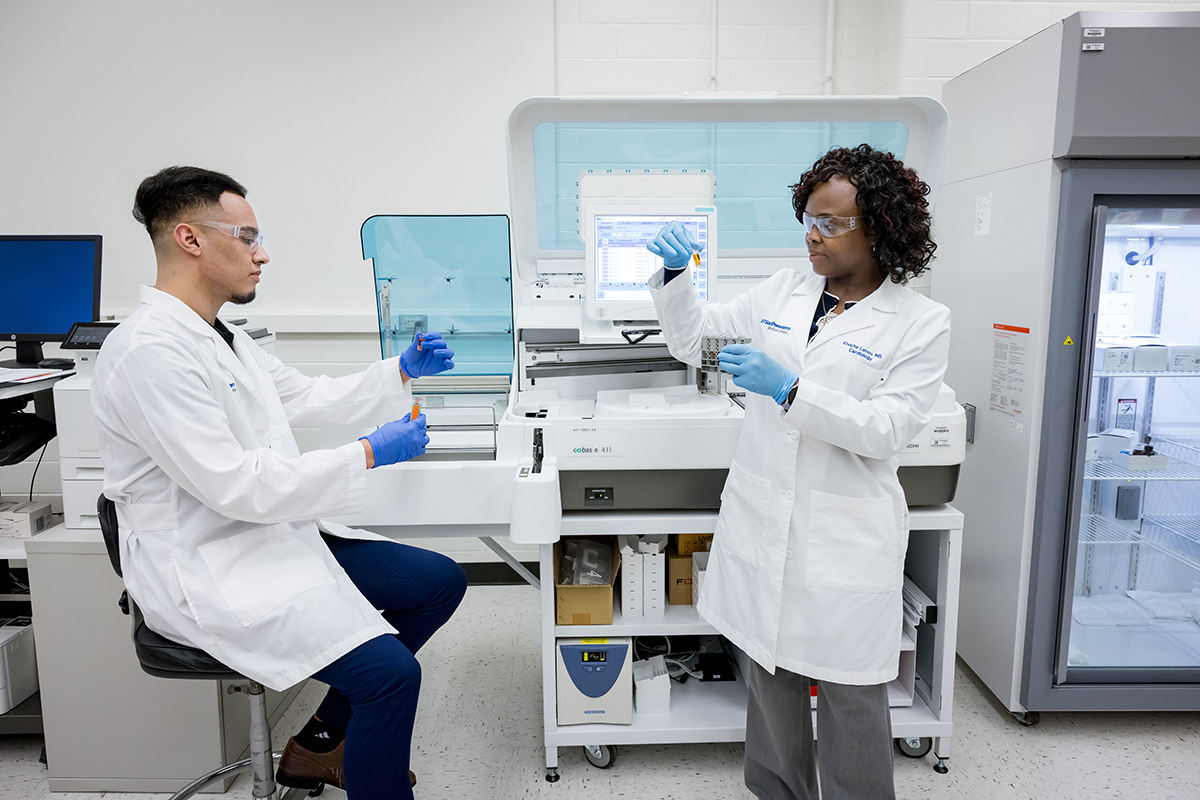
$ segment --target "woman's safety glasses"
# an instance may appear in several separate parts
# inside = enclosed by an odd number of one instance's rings
[[[823,237],[831,238],[840,236],[858,227],[863,217],[859,216],[848,217],[844,216],[828,216],[814,217],[803,211],[802,216],[802,223],[807,234],[815,227]]]

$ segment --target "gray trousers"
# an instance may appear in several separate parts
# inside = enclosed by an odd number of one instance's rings
[[[811,711],[810,678],[777,668],[774,676],[754,662],[747,677],[749,692],[744,771],[746,785],[757,798],[768,800],[895,800],[892,754],[892,738],[886,685],[857,686],[818,682],[817,726],[820,731],[820,756],[818,760]]]

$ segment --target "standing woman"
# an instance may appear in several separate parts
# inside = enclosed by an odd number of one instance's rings
[[[743,431],[725,487],[704,589],[697,601],[698,613],[751,657],[744,780],[756,797],[779,800],[890,800],[895,797],[887,683],[897,677],[902,624],[902,577],[908,534],[908,509],[897,475],[897,455],[929,421],[947,364],[950,311],[904,285],[925,270],[936,248],[930,236],[929,187],[892,155],[864,145],[830,150],[792,187],[795,215],[805,228],[811,272],[783,269],[726,305],[702,305],[683,274],[697,245],[678,221],[665,226],[647,247],[665,262],[649,283],[671,353],[682,362],[699,365],[702,336],[724,334],[752,338],[752,345],[729,345],[720,353],[720,364],[747,393]],[[818,685],[819,763],[816,756],[810,707],[810,685]]]

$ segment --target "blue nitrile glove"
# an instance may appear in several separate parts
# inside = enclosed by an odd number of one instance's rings
[[[361,439],[366,439],[372,448],[376,467],[402,462],[424,454],[429,441],[426,431],[426,418],[424,414],[419,414],[415,421],[410,420],[410,414],[406,414],[403,419],[386,424]]]
[[[654,254],[662,258],[666,269],[679,270],[684,269],[692,258],[693,253],[702,250],[703,246],[694,241],[684,225],[678,221],[673,221],[662,228],[652,241],[647,244],[647,249]]]
[[[437,332],[419,332],[413,342],[400,356],[400,366],[409,377],[415,378],[433,375],[452,369],[454,352],[448,348],[445,339]]]
[[[732,375],[734,384],[751,392],[771,397],[780,405],[784,402],[791,388],[798,378],[798,374],[787,369],[766,354],[763,350],[744,344],[731,344],[725,346],[717,356],[720,368]]]

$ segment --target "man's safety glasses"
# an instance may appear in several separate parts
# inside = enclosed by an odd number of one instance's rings
[[[246,244],[252,254],[262,247],[264,243],[264,236],[257,228],[246,226],[237,226],[226,223],[211,221],[201,221],[190,223],[197,225],[213,228],[239,240]]]
[[[802,212],[802,221],[806,234],[811,232],[814,226],[823,237],[831,238],[840,236],[858,227],[863,217],[859,216],[848,217],[844,216],[829,216],[813,217],[806,212]]]

